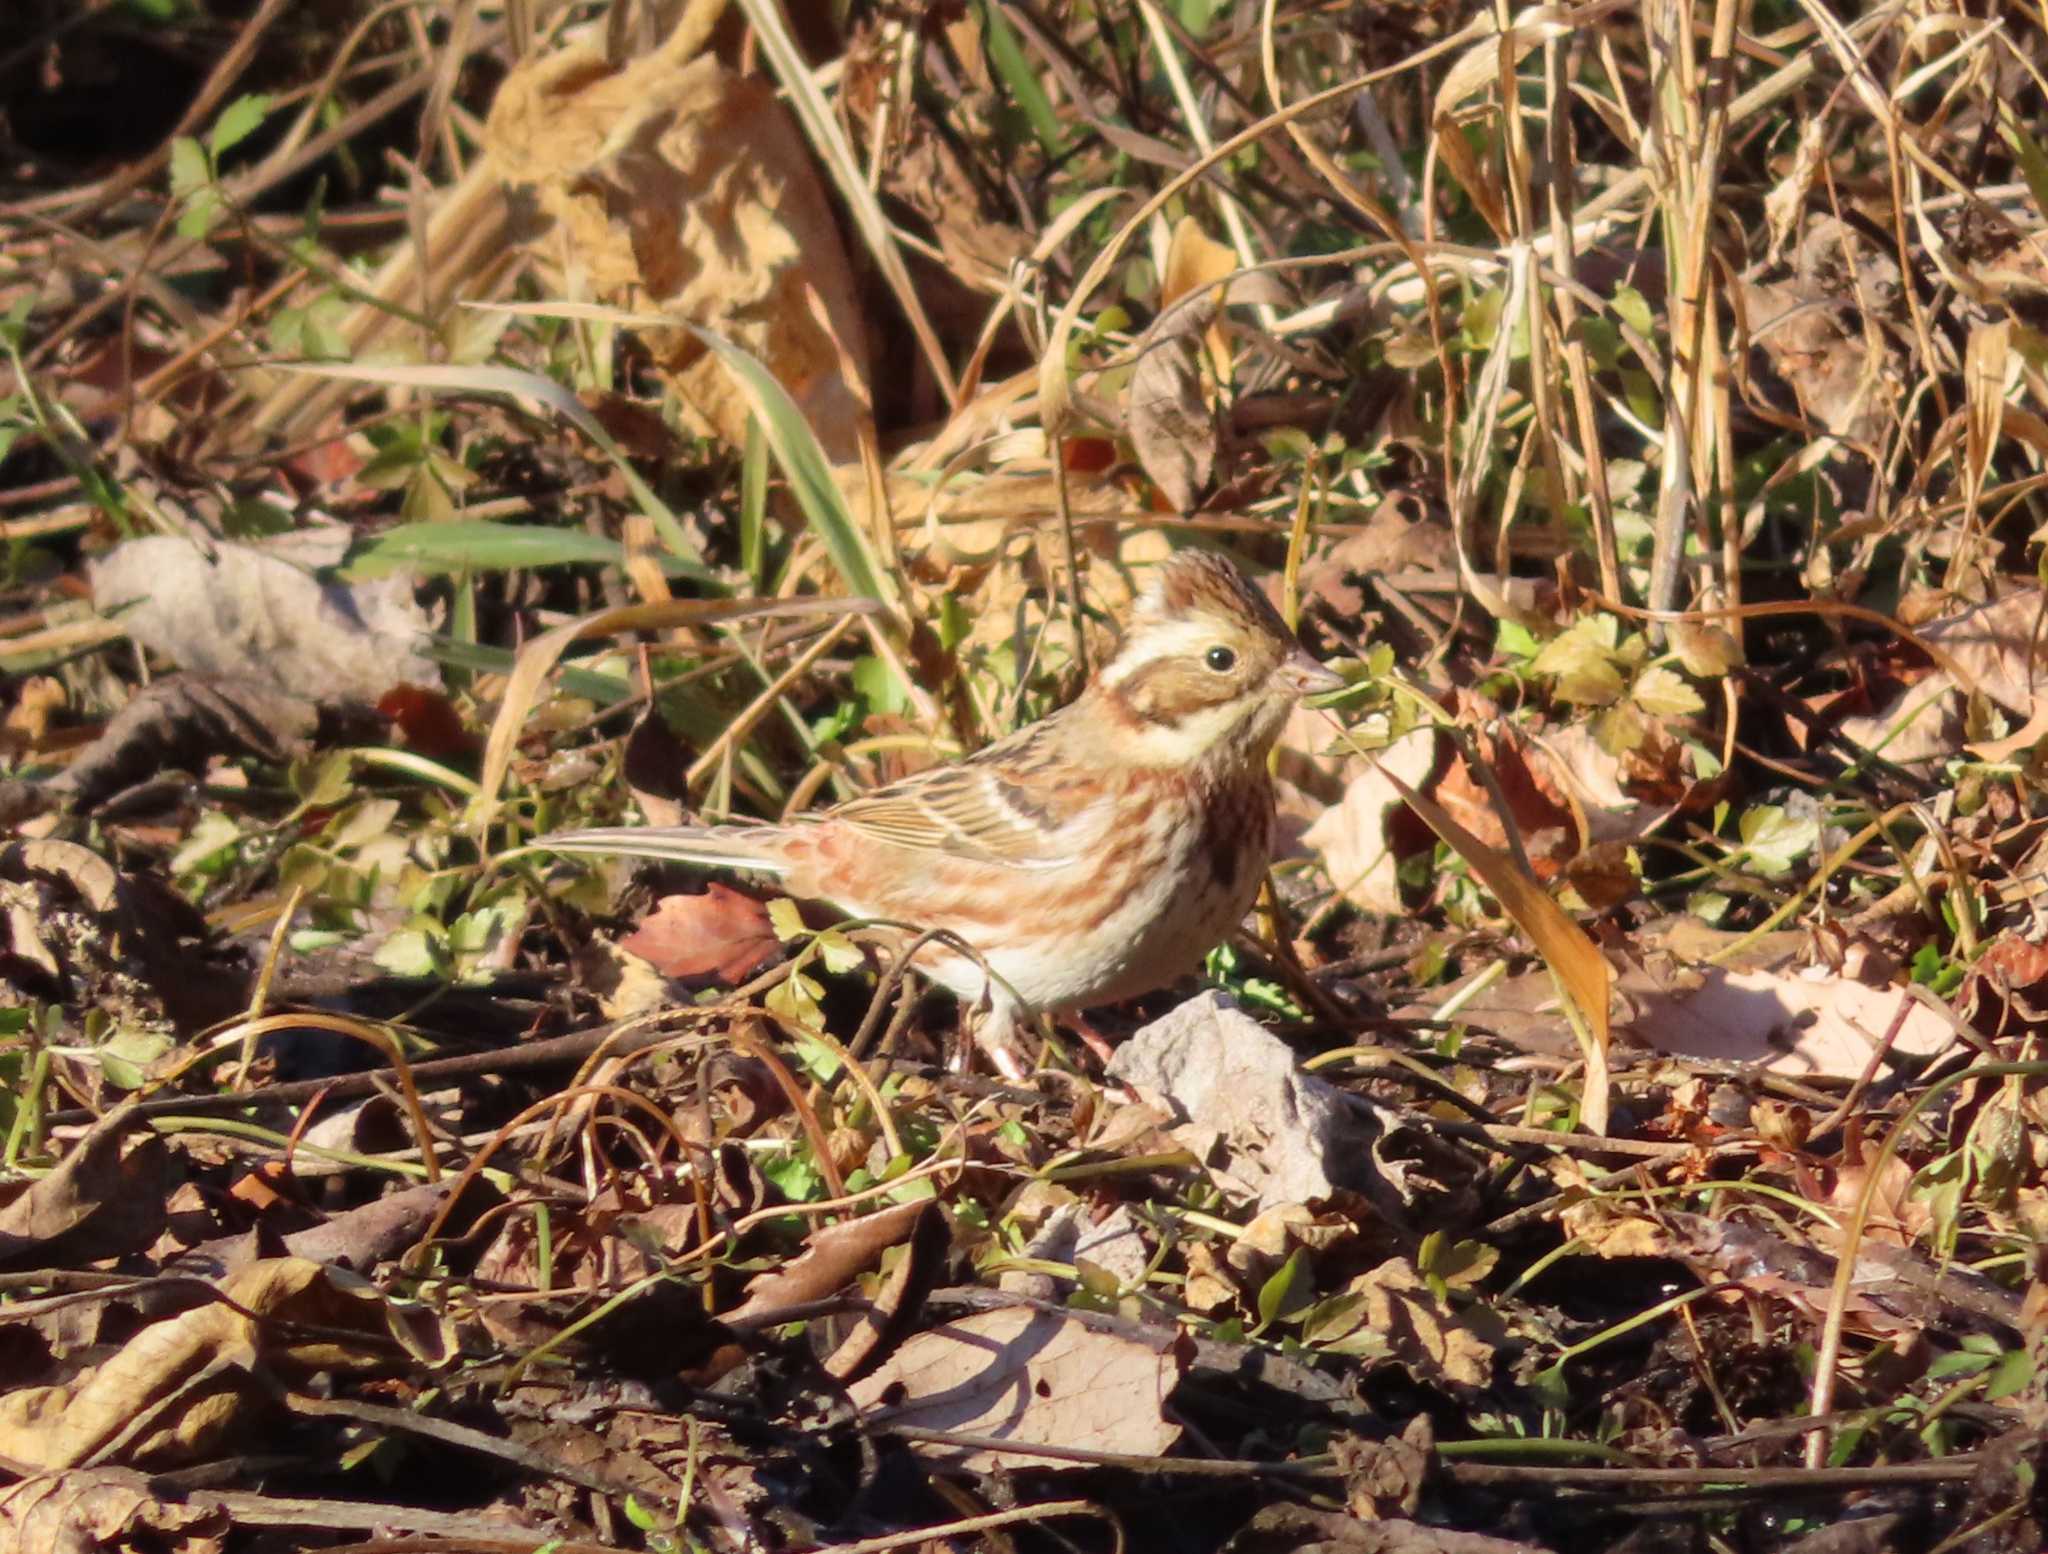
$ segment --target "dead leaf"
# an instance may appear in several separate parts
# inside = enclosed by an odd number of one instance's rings
[[[129,1105],[106,1115],[66,1155],[55,1170],[31,1183],[0,1211],[0,1267],[73,1266],[138,1251],[151,1246],[165,1226],[165,1201],[171,1188],[170,1161],[161,1139]]]
[[[30,676],[20,683],[15,701],[0,724],[0,750],[19,752],[42,750],[48,734],[52,715],[67,704],[68,696],[62,682],[50,676]]]
[[[1163,1454],[1178,1438],[1181,1428],[1163,1416],[1162,1406],[1178,1381],[1182,1366],[1174,1351],[1087,1327],[1071,1317],[1023,1307],[971,1315],[913,1336],[876,1371],[851,1386],[849,1396],[873,1426],[903,1425],[995,1437],[1020,1445],[1053,1445],[1148,1456]],[[1069,1464],[1031,1454],[914,1443],[914,1450],[974,1472],[1007,1465],[1054,1471]]]
[[[1946,653],[1976,688],[2021,719],[2032,718],[2048,680],[2040,674],[2044,645],[2048,640],[2048,598],[2038,586],[2015,589],[1994,600],[1918,626],[1919,635]]]
[[[377,714],[389,720],[408,748],[440,761],[462,760],[476,756],[483,741],[464,724],[452,700],[442,690],[402,683],[391,688],[376,703]]]
[[[322,705],[373,705],[395,685],[441,686],[440,669],[423,651],[431,623],[415,599],[412,580],[400,574],[346,584],[323,573],[340,562],[355,536],[342,525],[323,525],[275,537],[259,545],[218,542],[205,549],[186,537],[152,536],[125,542],[91,566],[94,605],[139,643],[197,675],[249,680]]]
[[[1860,1076],[1894,1022],[1902,1016],[1891,1046],[1903,1057],[1924,1058],[1945,1050],[1956,1040],[1952,1023],[1899,987],[1874,988],[1825,967],[1733,970],[1706,968],[1697,987],[1667,989],[1636,1000],[1636,1011],[1625,1023],[1637,1039],[1662,1052],[1684,1057],[1762,1067],[1768,1071],[1789,1075]]]
[[[1423,1491],[1430,1478],[1435,1458],[1435,1437],[1429,1414],[1417,1413],[1398,1437],[1375,1442],[1351,1435],[1340,1436],[1330,1443],[1336,1466],[1344,1473],[1348,1506],[1353,1515],[1365,1521],[1378,1521],[1400,1514],[1411,1516],[1419,1512]]]
[[[1431,1291],[1410,1262],[1396,1257],[1351,1282],[1350,1291],[1365,1298],[1364,1329],[1382,1338],[1392,1355],[1425,1385],[1446,1385],[1456,1388],[1483,1388],[1491,1384],[1494,1348],[1450,1311]]]
[[[501,84],[486,126],[487,151],[504,181],[528,189],[549,227],[532,245],[560,269],[559,291],[638,312],[655,312],[711,330],[753,355],[789,391],[831,460],[856,460],[868,415],[868,349],[860,303],[837,227],[805,142],[767,78],[734,75],[712,54],[691,57],[697,40],[681,27],[667,45],[621,65],[611,64],[595,39],[526,61]],[[723,367],[684,329],[651,331],[646,342],[696,430],[744,447],[750,410]]]
[[[141,688],[62,773],[35,788],[39,803],[88,811],[129,788],[174,769],[202,773],[213,756],[248,756],[280,765],[308,753],[320,717],[314,701],[254,678],[209,678],[178,673]]]
[[[868,1307],[820,1364],[827,1374],[843,1382],[867,1370],[917,1316],[944,1267],[952,1233],[945,1216],[935,1210],[913,1220],[907,1242],[889,1259],[884,1277],[878,1281]]]
[[[1229,384],[1232,374],[1231,352],[1220,313],[1227,289],[1221,284],[1240,267],[1235,250],[1210,238],[1193,216],[1184,216],[1175,226],[1169,241],[1159,300],[1166,309],[1203,286],[1212,286],[1211,299],[1220,312],[1204,326],[1204,347],[1214,379],[1219,384]]]
[[[1320,1511],[1294,1503],[1265,1504],[1222,1548],[1221,1554],[1546,1554],[1542,1548],[1532,1543],[1454,1530],[1398,1518],[1367,1522],[1347,1511]]]
[[[226,1302],[213,1301],[145,1327],[107,1361],[60,1388],[21,1389],[0,1397],[0,1453],[45,1468],[68,1468],[94,1458],[155,1463],[185,1461],[214,1449],[229,1432],[245,1423],[262,1392],[250,1379],[257,1364],[276,1366],[297,1377],[332,1368],[351,1371],[388,1367],[408,1352],[427,1359],[417,1344],[424,1330],[411,1314],[402,1317],[375,1288],[353,1275],[299,1258],[273,1258],[248,1265],[221,1283]]]
[[[1175,512],[1193,512],[1212,475],[1219,444],[1218,427],[1204,392],[1195,343],[1219,313],[1213,300],[1199,296],[1163,311],[1141,337],[1136,347],[1137,359],[1127,390],[1127,429],[1141,465]]]
[[[746,1300],[720,1320],[761,1319],[785,1308],[828,1297],[844,1287],[856,1274],[873,1265],[887,1248],[900,1244],[932,1206],[930,1199],[892,1206],[818,1230],[809,1235],[803,1253],[749,1281]]]
[[[1213,1247],[1205,1242],[1192,1242],[1185,1245],[1186,1278],[1182,1289],[1182,1300],[1190,1309],[1203,1312],[1214,1312],[1237,1303],[1239,1291],[1218,1261]]]
[[[732,986],[782,954],[783,948],[762,902],[715,881],[707,883],[703,894],[675,894],[662,897],[634,931],[620,940],[621,948],[651,964],[666,977],[709,977]]]
[[[233,1522],[224,1506],[176,1493],[165,1499],[143,1474],[124,1469],[98,1468],[32,1475],[0,1492],[0,1554],[83,1554],[90,1550],[163,1550],[167,1554],[209,1554],[223,1547]]]
[[[1320,857],[1334,887],[1362,911],[1391,916],[1405,912],[1398,876],[1399,863],[1386,830],[1389,814],[1403,803],[1390,775],[1417,787],[1426,780],[1435,762],[1436,742],[1434,728],[1419,727],[1400,737],[1379,753],[1378,762],[1365,764],[1349,781],[1339,802],[1325,810],[1302,836],[1302,845]]]
[[[1572,806],[1552,777],[1550,763],[1530,757],[1530,748],[1515,726],[1492,715],[1491,703],[1482,703],[1482,718],[1471,734],[1477,757],[1492,779],[1490,784],[1476,776],[1457,752],[1432,795],[1459,824],[1492,849],[1506,849],[1510,824],[1539,881],[1553,880],[1583,845]],[[1509,809],[1503,817],[1494,796],[1496,788]]]
[[[1527,876],[1513,860],[1478,841],[1438,805],[1390,775],[1389,779],[1408,804],[1467,864],[1533,943],[1575,1007],[1585,1027],[1579,1044],[1587,1067],[1580,1117],[1587,1130],[1597,1136],[1606,1133],[1609,1109],[1607,1058],[1612,971],[1598,947],[1535,881]]]

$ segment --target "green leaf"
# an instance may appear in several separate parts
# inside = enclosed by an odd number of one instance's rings
[[[772,929],[783,943],[797,943],[809,938],[810,931],[803,921],[799,907],[790,898],[777,898],[767,903],[767,913]]]
[[[2032,1383],[2037,1368],[2034,1357],[2024,1349],[2016,1349],[2006,1353],[1993,1370],[1983,1393],[1984,1401],[1994,1403],[2015,1395]]]
[[[367,579],[399,571],[446,573],[524,569],[566,565],[619,563],[624,549],[618,542],[583,530],[513,524],[482,520],[413,523],[389,530],[367,544],[352,549],[341,570],[348,579]]]
[[[793,973],[769,990],[764,1000],[766,1007],[789,1024],[808,1030],[821,1030],[825,1026],[820,1000],[823,990],[819,984],[800,973]]]
[[[977,7],[982,21],[982,36],[990,64],[1032,126],[1033,132],[1048,158],[1061,157],[1066,143],[1066,127],[1044,89],[1000,6],[985,2]]]
[[[1333,1344],[1345,1339],[1363,1325],[1367,1312],[1367,1303],[1364,1294],[1354,1290],[1345,1290],[1312,1306],[1304,1316],[1300,1326],[1300,1338],[1303,1343],[1318,1346]]]
[[[197,139],[181,136],[172,141],[169,164],[172,194],[182,198],[208,186],[212,182],[213,170],[205,150]]]
[[[1284,1264],[1263,1283],[1259,1291],[1256,1304],[1262,1326],[1268,1326],[1291,1309],[1292,1298],[1306,1268],[1306,1248],[1297,1248]]]
[[[1090,1294],[1108,1302],[1116,1299],[1120,1292],[1121,1282],[1113,1272],[1086,1258],[1077,1256],[1074,1264],[1079,1285]]]
[[[266,94],[249,94],[238,98],[221,113],[209,135],[208,146],[217,166],[218,160],[257,129],[270,111],[271,100]]]
[[[1953,1377],[1975,1376],[1988,1369],[1992,1363],[1991,1357],[1982,1354],[1965,1351],[1956,1351],[1938,1357],[1928,1366],[1926,1374],[1929,1380],[1943,1380]]]
[[[842,494],[816,436],[783,386],[753,356],[711,331],[688,325],[684,326],[722,361],[743,391],[763,429],[770,448],[811,528],[819,535],[849,591],[861,597],[887,602],[893,597],[877,571],[865,537]]]
[[[1606,706],[1619,698],[1625,685],[1614,661],[1612,620],[1583,619],[1544,645],[1530,665],[1534,673],[1555,678],[1555,691],[1560,700],[1581,705]]]
[[[818,1197],[823,1185],[821,1176],[807,1158],[792,1156],[780,1159],[766,1158],[757,1163],[762,1175],[772,1183],[792,1202],[804,1202]]]
[[[1780,805],[1763,805],[1745,811],[1739,823],[1739,834],[1753,866],[1768,879],[1783,876],[1808,855],[1819,840],[1820,828],[1816,817],[1796,818]]]
[[[2039,213],[2048,215],[2048,156],[2028,132],[2009,102],[2000,101],[2000,133],[2013,152],[2020,171]]]
[[[204,239],[220,219],[222,204],[218,190],[210,185],[194,191],[188,198],[176,225],[179,235],[192,240]]]
[[[1613,302],[1614,311],[1625,323],[1646,339],[1653,337],[1655,329],[1654,313],[1644,295],[1633,287],[1624,284],[1616,287]]]
[[[1540,1407],[1557,1411],[1568,1410],[1570,1403],[1570,1390],[1565,1377],[1563,1364],[1561,1362],[1536,1373],[1530,1380],[1528,1391]]]
[[[225,814],[215,811],[204,815],[191,829],[184,844],[173,856],[170,867],[174,876],[195,872],[214,873],[224,866],[231,852],[242,839],[240,827]]]
[[[1630,699],[1647,714],[1660,719],[1675,719],[1694,716],[1704,711],[1704,700],[1682,677],[1668,667],[1653,665],[1639,674],[1630,689]]]
[[[865,962],[865,956],[859,947],[844,934],[834,930],[828,930],[817,935],[815,940],[821,962],[827,971],[835,975],[843,975],[859,969]]]
[[[1483,292],[1469,303],[1463,311],[1460,321],[1460,334],[1468,347],[1478,352],[1490,348],[1497,334],[1506,293],[1500,288],[1496,287]]]
[[[445,957],[440,954],[437,937],[421,926],[394,931],[372,955],[373,963],[397,976],[425,978],[442,976],[447,969]]]
[[[147,1080],[149,1066],[173,1048],[174,1039],[165,1033],[123,1028],[95,1049],[95,1056],[108,1083],[119,1090],[136,1090]]]
[[[851,678],[854,688],[871,711],[894,714],[901,714],[908,707],[908,696],[898,676],[880,659],[871,654],[855,660],[851,668]]]

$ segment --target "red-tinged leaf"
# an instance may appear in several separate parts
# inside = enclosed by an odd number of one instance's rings
[[[342,486],[363,469],[369,460],[347,435],[337,435],[329,440],[308,446],[284,461],[282,467],[284,473],[305,490],[312,491]]]
[[[1089,437],[1067,438],[1063,445],[1065,466],[1070,473],[1099,473],[1111,467],[1116,461],[1116,446],[1108,439]]]
[[[481,740],[464,726],[452,702],[442,692],[410,684],[398,684],[384,694],[377,703],[377,712],[394,723],[410,748],[435,759],[449,759],[472,756],[481,748]]]
[[[764,905],[749,896],[713,881],[701,895],[677,894],[662,898],[634,932],[621,940],[621,947],[651,963],[663,975],[675,977],[709,976],[733,985],[782,954],[783,948]]]

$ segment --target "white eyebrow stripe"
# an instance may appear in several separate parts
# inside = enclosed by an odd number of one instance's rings
[[[1215,624],[1196,620],[1147,623],[1128,637],[1117,655],[1104,669],[1101,683],[1112,686],[1122,683],[1143,666],[1169,657],[1192,656],[1221,639]]]

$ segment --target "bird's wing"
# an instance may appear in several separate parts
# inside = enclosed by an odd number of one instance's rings
[[[1022,869],[1057,869],[1079,861],[1099,838],[1105,795],[1100,784],[1060,773],[1053,755],[1059,742],[1054,724],[1049,720],[1029,727],[957,764],[920,773],[834,807],[826,818],[882,843]]]

